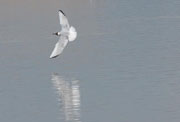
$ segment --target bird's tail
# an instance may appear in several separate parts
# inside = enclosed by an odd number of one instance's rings
[[[76,29],[72,26],[71,25],[69,32],[69,36],[68,37],[69,41],[74,41],[76,39],[77,35]]]

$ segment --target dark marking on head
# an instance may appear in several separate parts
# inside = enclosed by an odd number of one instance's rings
[[[58,32],[54,33],[52,34],[58,36],[59,36],[58,33]]]
[[[66,16],[64,12],[62,10],[58,10],[65,16]]]
[[[58,36],[58,32],[54,33]]]

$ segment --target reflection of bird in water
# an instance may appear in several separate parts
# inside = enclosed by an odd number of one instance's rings
[[[61,106],[61,110],[65,116],[65,120],[69,122],[80,122],[80,95],[79,82],[78,80],[74,80],[70,81],[71,82],[66,81],[56,73],[52,75],[52,82],[55,88],[56,88],[56,93],[57,91],[59,101]]]

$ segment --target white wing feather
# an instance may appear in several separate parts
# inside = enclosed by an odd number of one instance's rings
[[[62,27],[62,32],[64,30],[68,30],[70,26],[69,25],[69,24],[68,20],[63,11],[59,10],[59,18],[60,24]]]
[[[60,36],[59,40],[56,44],[55,47],[50,56],[50,58],[54,58],[60,55],[66,46],[68,42],[68,41],[67,37],[63,36]]]

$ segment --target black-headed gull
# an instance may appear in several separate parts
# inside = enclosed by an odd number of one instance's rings
[[[75,40],[77,36],[77,34],[76,29],[72,26],[70,27],[68,20],[66,16],[62,10],[59,10],[59,17],[61,28],[61,30],[62,31],[58,32],[52,34],[55,35],[59,36],[59,39],[55,46],[55,47],[50,56],[50,58],[55,58],[61,54],[63,50],[66,46],[69,41],[70,41],[70,42]]]

